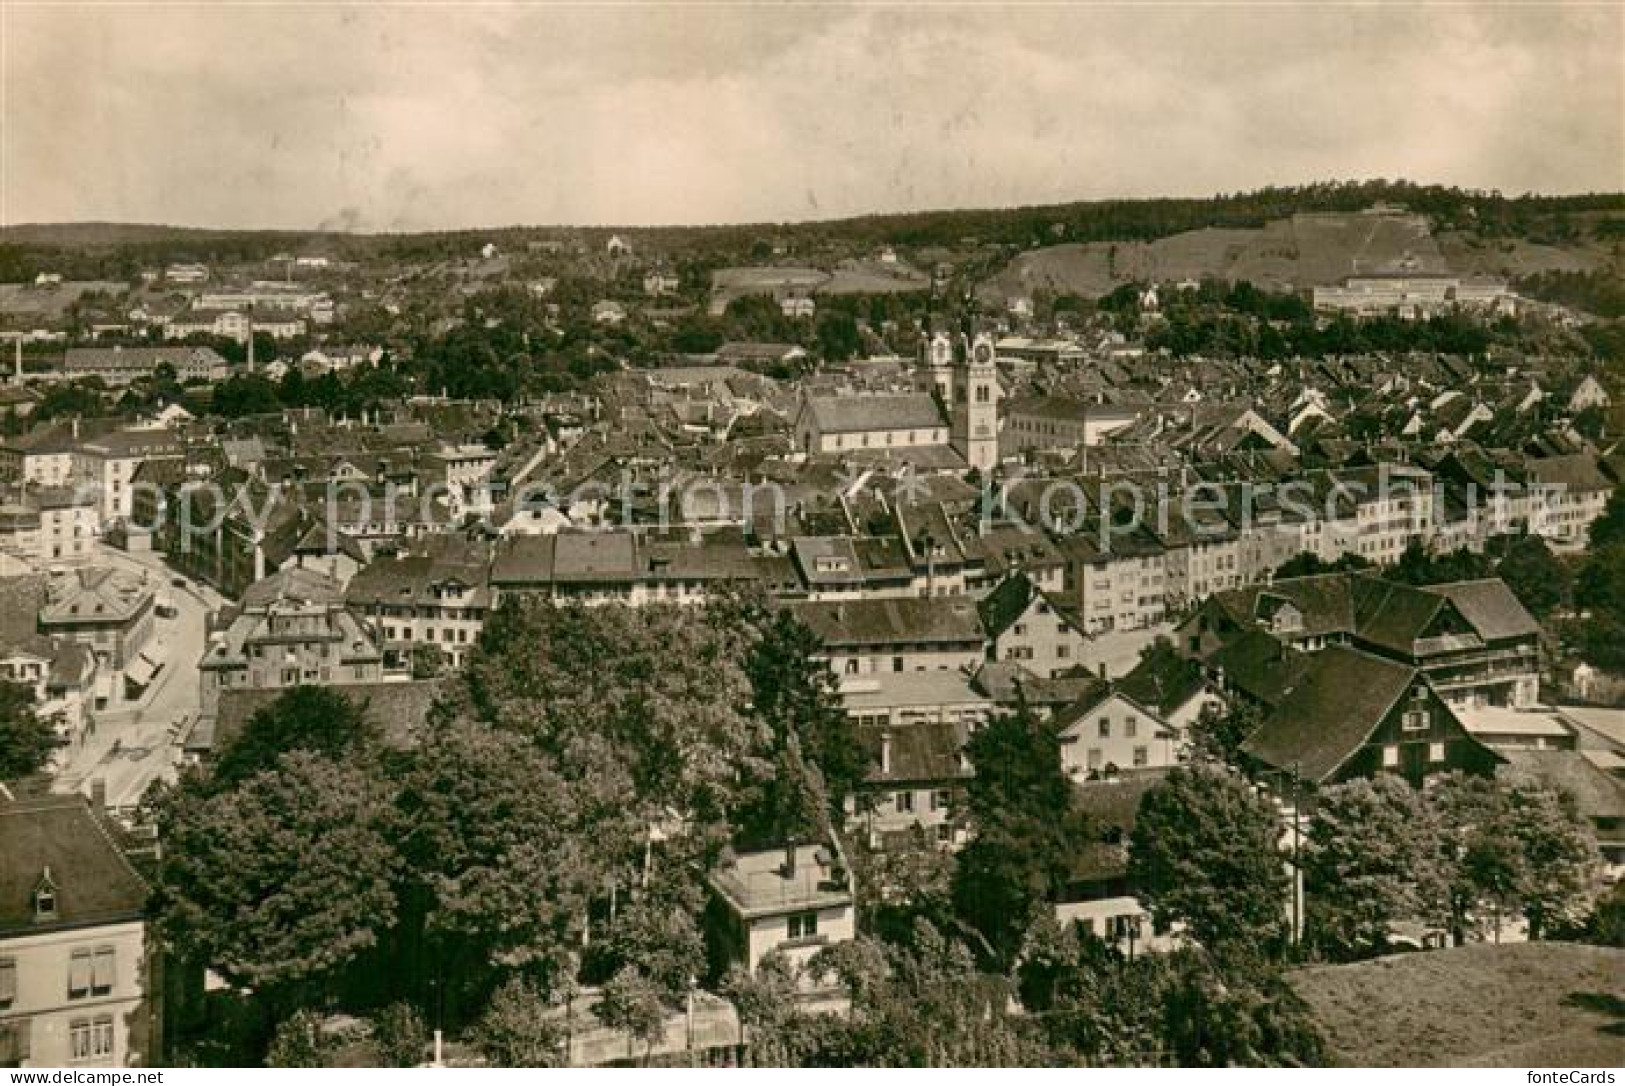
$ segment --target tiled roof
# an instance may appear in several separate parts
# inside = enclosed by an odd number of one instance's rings
[[[913,782],[947,782],[970,776],[972,772],[960,756],[966,733],[962,725],[945,722],[922,722],[895,727],[863,727],[858,730],[858,740],[867,757],[868,765],[865,780],[871,783],[908,781]],[[883,770],[881,751],[884,742],[890,742],[889,770]]]
[[[948,425],[936,401],[926,392],[886,395],[864,395],[809,397],[808,406],[823,433],[857,433],[892,430],[941,428]]]
[[[975,606],[968,597],[936,597],[932,598],[869,599],[796,603],[790,606],[797,618],[814,631],[826,647],[835,648],[912,644],[958,645],[983,642],[983,632]]]
[[[149,891],[116,844],[111,829],[97,819],[85,798],[76,794],[0,802],[0,935],[140,920]],[[36,921],[34,894],[48,868],[55,891],[55,917],[47,921]]]
[[[1447,598],[1485,641],[1538,635],[1541,627],[1503,581],[1494,578],[1431,586],[1426,590]]]
[[[1580,751],[1507,749],[1500,752],[1508,763],[1497,774],[1511,779],[1528,778],[1572,796],[1581,815],[1594,820],[1625,820],[1625,782],[1601,770]]]
[[[1244,752],[1278,769],[1292,769],[1308,782],[1324,781],[1365,743],[1391,709],[1419,677],[1414,668],[1345,646],[1333,646],[1309,657],[1305,667],[1257,729],[1243,744]]]

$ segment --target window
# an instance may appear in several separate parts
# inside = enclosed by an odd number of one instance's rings
[[[791,940],[808,939],[817,936],[817,923],[818,917],[815,911],[789,916],[788,921],[788,935]]]
[[[1130,717],[1125,719],[1123,737],[1131,739],[1136,738],[1137,728],[1137,722],[1136,718]]]
[[[7,1009],[15,1001],[17,990],[17,972],[15,958],[0,959],[0,1010]]]
[[[1408,710],[1403,714],[1402,725],[1404,731],[1424,731],[1428,729],[1430,721],[1428,712],[1424,710]]]
[[[56,918],[56,888],[48,870],[42,877],[35,890],[34,897],[35,917],[37,921],[48,921]]]
[[[892,658],[892,670],[896,673],[902,673],[905,669],[905,661],[903,657],[898,656]]]
[[[20,1067],[31,1058],[31,1020],[25,1018],[0,1023],[0,1066],[9,1068]]]
[[[69,1000],[83,998],[89,995],[90,991],[93,966],[93,954],[90,949],[73,950],[70,956],[70,966],[68,982],[68,996]]]
[[[1091,770],[1099,770],[1103,765],[1103,754],[1100,748],[1090,748],[1087,752],[1087,767]]]
[[[951,795],[949,791],[945,789],[934,790],[931,796],[931,804],[932,810],[947,810],[951,805]]]
[[[1056,654],[1058,659],[1068,659],[1070,656],[1070,646],[1066,644],[1061,644],[1056,647]]]
[[[1429,744],[1429,761],[1433,763],[1443,763],[1446,759],[1446,744],[1442,742],[1434,742]]]
[[[912,791],[900,791],[894,794],[894,800],[895,808],[898,813],[912,813],[914,809],[914,796]]]
[[[114,948],[110,946],[96,947],[93,959],[91,981],[91,995],[96,996],[104,996],[109,994],[114,986],[116,973]]]
[[[1144,746],[1138,746],[1133,749],[1133,760],[1132,764],[1136,767],[1143,767],[1147,766],[1149,761],[1148,752],[1148,748]]]
[[[1107,739],[1111,738],[1111,726],[1109,717],[1102,717],[1097,720],[1099,738]]]
[[[70,1060],[77,1062],[89,1060],[91,1052],[91,1022],[87,1019],[73,1019],[70,1024]]]
[[[1382,764],[1384,768],[1396,768],[1399,764],[1399,747],[1396,745],[1385,745],[1382,751]]]
[[[91,1037],[91,1054],[93,1058],[104,1058],[111,1057],[114,1052],[114,1024],[111,1016],[100,1016],[92,1022]]]

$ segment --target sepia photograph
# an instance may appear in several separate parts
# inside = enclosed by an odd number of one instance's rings
[[[1625,1048],[1625,0],[1102,0],[496,0],[0,0],[0,1086],[217,1086],[250,1076],[487,1077],[506,1069],[785,1079],[796,1068],[1097,1069],[1188,1084],[1208,1068],[1268,1068],[1310,1084],[1351,1072],[1542,1086],[1616,1086]]]

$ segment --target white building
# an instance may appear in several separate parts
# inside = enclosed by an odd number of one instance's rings
[[[0,801],[0,1009],[0,1067],[114,1068],[150,1063],[151,1014],[145,997],[149,975],[145,922],[148,888],[115,845],[112,832],[81,795]]]

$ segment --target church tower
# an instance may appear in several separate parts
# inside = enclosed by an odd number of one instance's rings
[[[1000,391],[997,375],[994,341],[987,332],[977,332],[971,338],[963,359],[954,374],[955,395],[950,402],[950,432],[952,445],[964,458],[969,466],[985,473],[998,464],[998,403]]]
[[[927,342],[922,343],[925,366],[930,375],[935,392],[946,410],[951,411],[954,403],[954,358],[953,343],[945,331],[938,327]]]

